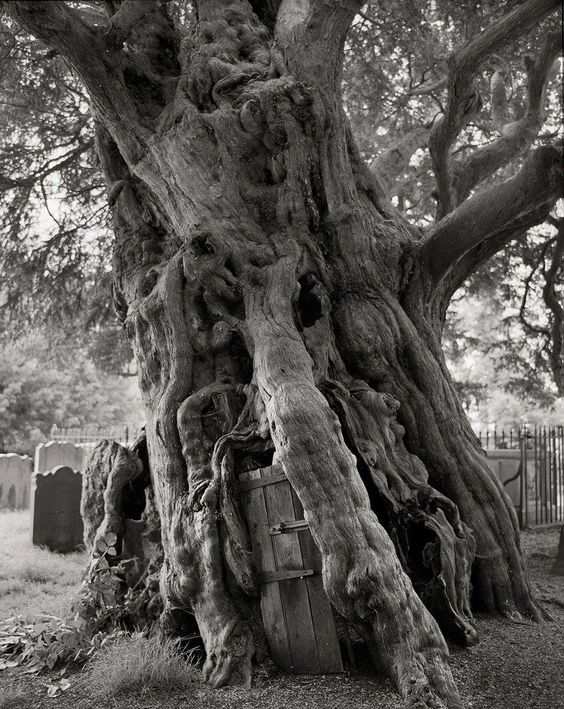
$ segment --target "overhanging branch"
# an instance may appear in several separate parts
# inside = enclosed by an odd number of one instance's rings
[[[444,77],[432,83],[426,81],[425,84],[411,88],[408,93],[409,96],[414,96],[429,95],[441,91],[447,86],[447,79],[448,78]]]
[[[446,215],[456,204],[453,194],[449,152],[459,133],[480,108],[480,101],[474,86],[474,76],[481,63],[489,56],[531,29],[560,6],[559,0],[528,0],[492,24],[476,37],[450,56],[448,62],[448,97],[444,115],[435,125],[430,138],[429,146],[438,189],[439,205],[439,217]]]
[[[124,84],[120,73],[115,66],[120,64],[117,55],[111,52],[100,31],[86,24],[78,13],[61,0],[4,0],[2,5],[17,24],[55,50],[65,58],[80,76],[86,87],[99,117],[112,126],[115,132],[121,132],[124,144],[138,157],[142,136],[147,136],[147,130],[143,128],[135,107]],[[120,131],[120,126],[128,128]]]
[[[0,193],[6,190],[10,189],[33,186],[38,181],[43,180],[50,175],[74,164],[81,155],[89,150],[93,147],[94,141],[90,139],[85,142],[80,142],[72,149],[58,159],[49,160],[34,172],[30,173],[18,178],[11,178],[8,176],[0,175]]]
[[[544,100],[546,83],[555,60],[562,51],[562,35],[559,30],[548,34],[536,61],[531,60],[526,62],[528,79],[527,84],[527,105],[525,113],[521,119],[512,123],[506,122],[499,126],[501,133],[500,137],[470,155],[467,160],[459,162],[453,166],[453,182],[456,204],[461,204],[475,186],[517,157],[530,147],[538,134],[544,119]]]
[[[423,244],[420,256],[428,269],[433,281],[436,285],[467,256],[474,253],[475,257],[467,265],[468,273],[458,273],[459,278],[467,277],[479,264],[480,260],[477,250],[494,238],[495,251],[499,250],[519,232],[544,221],[555,202],[562,193],[563,170],[562,165],[562,150],[553,146],[543,146],[534,151],[525,162],[517,175],[492,189],[488,189],[465,202],[445,217],[431,230]]]

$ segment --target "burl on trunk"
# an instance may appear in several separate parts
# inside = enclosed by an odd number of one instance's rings
[[[546,147],[531,156],[526,170],[496,190],[474,197],[442,220],[429,235],[410,225],[385,201],[380,183],[361,160],[340,102],[340,64],[346,31],[361,3],[354,2],[209,0],[198,2],[195,32],[186,35],[171,22],[164,3],[125,0],[103,27],[89,27],[63,3],[8,2],[14,18],[69,58],[91,93],[100,162],[107,181],[116,237],[113,263],[115,305],[135,349],[146,414],[147,460],[135,466],[134,456],[106,450],[106,512],[97,511],[98,524],[124,535],[115,496],[148,465],[165,553],[160,580],[165,626],[179,609],[193,611],[206,649],[205,676],[214,686],[250,682],[252,658],[264,652],[263,634],[251,611],[259,592],[235,483],[240,472],[278,461],[294,487],[323,560],[323,584],[335,609],[362,629],[375,662],[393,677],[410,707],[460,706],[443,633],[466,645],[477,641],[470,605],[512,616],[541,616],[525,577],[514,510],[494,478],[459,403],[440,348],[441,328],[448,301],[483,241],[495,237],[499,248],[510,238],[513,221],[532,222],[555,201],[558,150]],[[556,3],[532,3],[546,14]]]

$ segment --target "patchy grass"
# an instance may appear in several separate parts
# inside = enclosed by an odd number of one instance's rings
[[[80,583],[80,577],[86,562],[85,553],[77,552],[63,555],[33,546],[31,542],[31,512],[27,511],[0,511],[0,620],[16,615],[21,614],[26,622],[32,622],[43,614],[63,616],[67,613]]]
[[[156,690],[178,692],[194,687],[199,681],[200,671],[186,660],[186,656],[181,653],[177,642],[170,639],[143,637],[140,633],[130,636],[122,637],[108,645],[95,655],[86,668],[85,686],[91,695],[100,699],[105,699],[122,694],[137,694]]]

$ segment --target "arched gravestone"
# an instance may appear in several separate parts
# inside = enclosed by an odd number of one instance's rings
[[[58,466],[48,472],[34,472],[33,481],[32,501],[33,507],[33,524],[32,541],[34,545],[45,546],[53,551],[62,552],[72,551],[83,544],[83,526],[80,510],[80,504],[82,489],[82,474],[68,466]]]
[[[69,442],[51,441],[45,444],[39,444],[35,450],[35,459],[34,472],[44,472],[53,470],[56,466],[70,466],[73,470],[82,471],[87,453],[85,448]]]
[[[22,456],[12,453],[7,454],[0,454],[0,508],[21,509],[26,509],[29,505],[29,494],[31,481],[32,461],[29,456]]]
[[[520,488],[521,482],[519,476],[519,472],[522,467],[521,455],[521,451],[517,449],[491,449],[487,451],[488,462],[493,472],[504,487],[504,490],[510,498],[515,507],[520,506]]]

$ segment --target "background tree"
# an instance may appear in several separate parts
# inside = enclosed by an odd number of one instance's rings
[[[263,637],[250,609],[259,594],[234,483],[238,471],[274,460],[281,464],[300,498],[323,561],[324,587],[337,611],[359,625],[378,664],[389,672],[412,706],[459,705],[441,630],[467,644],[476,641],[470,609],[470,573],[475,606],[514,617],[542,615],[525,578],[514,511],[489,472],[487,461],[463,413],[439,343],[448,302],[469,275],[518,235],[547,219],[561,189],[561,151],[545,144],[526,155],[520,170],[504,182],[488,183],[495,173],[532,147],[548,74],[560,48],[550,26],[529,71],[526,117],[475,151],[457,151],[466,128],[481,108],[477,82],[486,61],[513,42],[523,40],[559,7],[555,1],[529,0],[507,13],[484,14],[464,44],[446,43],[445,97],[429,131],[429,154],[436,182],[437,221],[426,230],[410,222],[389,203],[383,186],[363,160],[341,102],[341,68],[345,38],[361,3],[200,0],[192,7],[180,2],[171,14],[162,2],[21,2],[2,3],[15,22],[61,55],[74,68],[90,97],[95,127],[95,148],[105,178],[115,234],[113,265],[114,304],[134,347],[146,412],[148,456],[103,445],[94,461],[116,495],[149,465],[165,555],[161,576],[164,625],[172,623],[176,609],[192,610],[207,650],[204,674],[213,685],[249,681],[251,660],[260,653]],[[119,527],[117,496],[99,528]],[[393,169],[389,160],[374,165],[390,183]],[[416,26],[434,25],[438,2]]]
[[[0,318],[3,344],[24,337],[23,347],[29,330],[39,327],[59,353],[63,346],[83,348],[85,343],[94,361],[112,374],[131,372],[132,352],[111,307],[111,271],[107,262],[111,247],[111,226],[105,191],[94,148],[94,134],[87,93],[62,57],[21,31],[15,24],[4,23],[1,28],[2,50],[0,57],[0,103],[3,119],[0,125],[0,224],[2,285],[0,289]]]
[[[60,427],[115,426],[127,423],[134,429],[143,423],[142,406],[133,383],[118,377],[99,373],[83,348],[75,342],[73,348],[54,347],[51,339],[39,331],[32,335],[0,348],[0,451],[32,455],[37,444],[48,440],[52,425]]]

